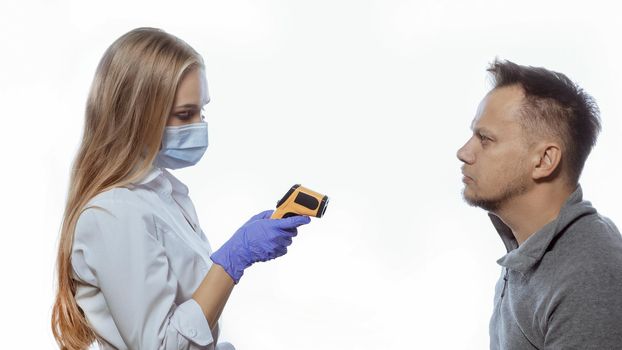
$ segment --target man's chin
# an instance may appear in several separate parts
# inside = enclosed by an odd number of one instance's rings
[[[463,194],[463,199],[467,204],[471,206],[477,207],[480,205],[478,205],[480,201],[477,199],[473,197],[468,196]]]
[[[499,202],[479,197],[471,193],[465,188],[463,192],[463,198],[465,202],[469,205],[474,207],[478,207],[487,211],[493,211],[497,209]]]
[[[462,191],[462,195],[463,199],[467,204],[472,205],[474,205],[471,203],[475,203],[477,202],[477,198],[468,187],[469,186],[465,186],[465,187]]]

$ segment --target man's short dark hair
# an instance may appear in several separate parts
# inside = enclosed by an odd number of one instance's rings
[[[598,107],[594,99],[563,74],[538,67],[518,65],[509,61],[496,59],[486,70],[492,74],[494,89],[512,85],[520,85],[525,94],[525,98],[520,117],[522,126],[528,135],[536,137],[541,136],[555,136],[562,144],[562,169],[566,171],[569,180],[573,185],[577,183],[588,155],[595,144],[601,127]]]

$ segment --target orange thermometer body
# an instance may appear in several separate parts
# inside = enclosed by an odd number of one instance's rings
[[[302,215],[319,218],[323,216],[329,201],[328,196],[316,192],[304,187],[299,184],[296,184],[284,195],[282,199],[277,202],[277,208],[270,218],[275,219],[285,218],[297,215]]]

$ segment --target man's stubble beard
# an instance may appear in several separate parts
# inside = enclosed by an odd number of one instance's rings
[[[528,188],[527,182],[527,178],[523,176],[517,176],[512,181],[508,182],[498,194],[487,198],[485,197],[469,197],[465,195],[466,187],[462,192],[464,200],[471,206],[478,207],[490,212],[496,212],[508,202],[512,199],[527,192]]]

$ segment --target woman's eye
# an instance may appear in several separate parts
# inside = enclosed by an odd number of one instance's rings
[[[190,111],[186,111],[184,112],[178,113],[177,112],[176,117],[183,120],[188,119],[194,114]]]

